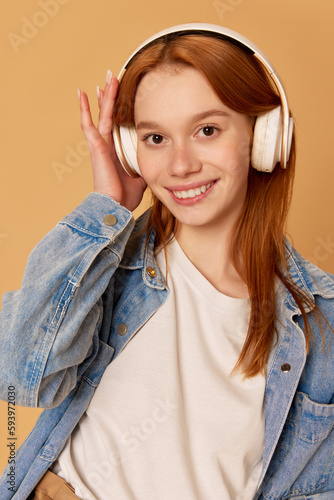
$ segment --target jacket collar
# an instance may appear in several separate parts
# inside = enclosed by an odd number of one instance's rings
[[[142,269],[142,274],[143,280],[148,286],[159,289],[163,289],[167,288],[164,278],[157,265],[154,254],[155,233],[152,227],[149,233],[147,241],[146,238],[146,230],[150,209],[148,209],[144,214],[137,219],[135,226],[125,251],[120,267],[130,269]],[[323,271],[303,258],[292,246],[288,240],[285,240],[285,244],[287,259],[287,270],[291,280],[313,301],[315,295],[319,295],[325,298],[334,298],[334,276]],[[298,313],[299,309],[292,295],[286,289],[287,295],[287,305],[293,310]],[[153,268],[155,276],[148,274]]]
[[[155,232],[152,227],[147,237],[146,231],[148,218],[150,213],[150,208],[144,214],[137,219],[133,231],[126,248],[121,262],[120,267],[134,270],[137,269],[142,269],[142,277],[145,284],[151,287],[161,290],[166,289],[167,287],[165,280],[157,264],[154,253]]]

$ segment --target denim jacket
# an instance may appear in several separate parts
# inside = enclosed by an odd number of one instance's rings
[[[0,499],[26,499],[42,476],[56,459],[89,403],[106,367],[122,350],[137,331],[165,301],[169,291],[154,259],[154,233],[145,234],[145,214],[135,223],[130,212],[107,196],[91,193],[74,211],[67,216],[38,244],[29,257],[21,289],[4,295],[0,323],[0,382],[1,398],[7,401],[8,387],[15,387],[15,404],[24,406],[45,408],[30,434],[2,475],[0,483]],[[334,383],[333,379],[334,357],[334,335],[324,321],[322,336],[316,320],[309,313],[312,332],[309,353],[307,355],[301,314],[293,298],[281,283],[277,289],[278,339],[273,348],[267,365],[265,399],[266,422],[263,467],[255,500],[334,500]],[[288,271],[292,280],[314,299],[330,325],[334,324],[334,277],[320,270],[306,261],[287,243]]]

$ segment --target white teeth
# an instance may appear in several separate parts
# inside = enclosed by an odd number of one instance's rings
[[[206,184],[200,187],[186,191],[173,191],[173,193],[177,198],[181,199],[194,198],[195,196],[199,196],[201,193],[205,193],[207,189],[209,189],[213,184],[213,182]]]

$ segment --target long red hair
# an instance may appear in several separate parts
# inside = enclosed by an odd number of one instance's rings
[[[291,196],[295,170],[295,139],[293,138],[289,162],[285,170],[278,165],[271,174],[259,172],[251,167],[249,171],[248,189],[243,211],[236,225],[230,248],[230,256],[236,269],[248,287],[251,304],[251,315],[247,337],[235,368],[241,368],[245,376],[249,377],[264,373],[270,351],[275,340],[276,320],[275,283],[277,277],[281,280],[294,297],[301,310],[306,328],[305,334],[308,343],[309,333],[305,309],[310,305],[309,300],[287,276],[284,238],[284,232]],[[265,69],[250,52],[229,41],[212,36],[188,34],[183,36],[170,36],[159,40],[135,56],[121,81],[115,108],[114,118],[116,125],[129,125],[134,123],[134,101],[138,85],[144,75],[159,66],[192,66],[204,74],[223,103],[231,109],[253,118],[280,105],[280,97]],[[177,227],[177,222],[172,214],[153,194],[153,202],[148,223],[148,228],[154,227],[156,234],[156,246],[165,245]]]

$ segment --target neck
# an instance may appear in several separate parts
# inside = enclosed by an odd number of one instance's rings
[[[248,292],[247,287],[237,272],[232,263],[230,254],[231,228],[221,228],[205,226],[196,227],[180,224],[175,235],[180,246],[189,259],[193,264],[201,273],[217,290],[226,295],[237,298],[243,298],[248,297]]]

